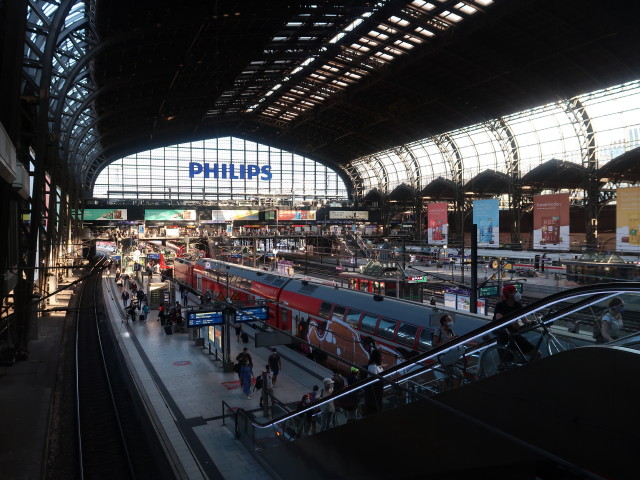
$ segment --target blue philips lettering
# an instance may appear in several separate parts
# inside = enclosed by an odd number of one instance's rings
[[[259,166],[257,165],[248,165],[248,173],[247,178],[250,179],[257,176],[259,174],[260,170]]]
[[[268,165],[261,167],[261,172],[263,176],[262,175],[261,180],[271,180],[272,176],[272,174],[270,171],[270,166]]]
[[[202,173],[203,170],[203,166],[199,163],[195,162],[190,162],[189,165],[189,177],[192,178],[196,175]]]
[[[194,162],[189,162],[189,177],[193,178],[198,175],[204,174],[204,178],[208,178],[212,177],[216,179],[220,178],[227,179],[252,179],[259,176],[259,180],[263,180],[267,181],[271,180],[273,176],[270,165],[261,166],[254,164],[244,165],[246,164],[236,165],[232,163],[228,164],[214,164]]]
[[[211,165],[205,162],[204,166],[205,178],[209,178],[211,173],[213,173],[213,177],[217,179],[218,177],[218,164],[214,164],[212,168]]]

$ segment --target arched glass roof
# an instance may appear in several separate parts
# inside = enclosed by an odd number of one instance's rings
[[[340,201],[347,201],[347,188],[336,172],[321,164],[310,159],[271,147],[232,137],[222,137],[180,144],[137,153],[113,162],[101,171],[94,185],[93,197],[118,200],[133,199],[159,199],[204,201],[277,199],[282,198],[312,202],[334,199]],[[254,175],[248,175],[251,168],[260,173]],[[202,167],[202,172],[196,173],[199,167],[192,167],[192,163]],[[205,168],[209,169],[209,176],[205,177]],[[232,163],[235,169],[229,169]]]
[[[552,158],[582,164],[586,161],[584,151],[586,124],[590,123],[595,138],[598,167],[619,155],[640,145],[640,80],[579,96],[570,100],[564,100],[418,141],[403,146],[417,161],[417,168],[410,163],[401,161],[395,153],[398,147],[354,160],[349,167],[361,177],[363,195],[373,188],[388,193],[400,184],[407,183],[422,188],[438,177],[454,178],[453,166],[457,158],[462,158],[462,180],[464,184],[476,175],[488,169],[507,173],[509,163],[519,159],[519,176],[523,175]]]

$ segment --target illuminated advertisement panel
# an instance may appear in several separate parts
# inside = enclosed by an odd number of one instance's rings
[[[259,220],[259,210],[212,210],[212,223],[224,223],[236,220]]]
[[[487,200],[477,200],[473,202],[473,223],[477,225],[478,237],[478,246],[488,246],[499,247],[499,199],[489,199]]]
[[[640,252],[640,187],[617,189],[616,224],[616,250],[626,252]]]
[[[145,210],[145,221],[156,221],[169,220],[173,221],[176,220],[193,221],[197,219],[196,214],[196,210]]]
[[[316,211],[296,210],[278,210],[278,220],[315,220],[316,216]]]
[[[85,221],[106,220],[127,220],[127,209],[84,209],[83,216]]]
[[[563,193],[561,194],[539,195],[534,195],[534,200],[533,249],[570,250],[570,236],[569,193]]]
[[[96,248],[98,251],[102,251],[110,253],[114,253],[117,251],[117,247],[116,242],[102,241],[97,241],[96,244]]]
[[[436,244],[443,245],[447,244],[448,230],[448,205],[445,201],[438,203],[430,203],[427,208],[428,242],[430,244]]]
[[[334,210],[329,211],[329,220],[347,220],[364,221],[368,221],[369,217],[369,211],[346,211],[342,210],[340,211]]]

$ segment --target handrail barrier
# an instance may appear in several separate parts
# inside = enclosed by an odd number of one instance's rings
[[[448,343],[416,356],[379,374],[366,371],[366,377],[356,383],[314,403],[308,407],[292,409],[282,402],[273,402],[271,420],[261,421],[239,408],[236,418],[236,431],[245,445],[251,450],[260,450],[284,441],[290,441],[319,431],[319,412],[331,403],[336,406],[334,418],[326,426],[332,428],[360,418],[370,412],[350,411],[342,407],[345,399],[356,397],[365,404],[373,398],[375,405],[374,412],[393,408],[420,400],[425,400],[443,410],[509,439],[559,464],[578,472],[588,478],[597,478],[551,453],[525,442],[446,405],[434,398],[434,394],[443,391],[440,387],[442,377],[447,375],[447,363],[442,363],[446,354],[454,354],[464,347],[461,357],[463,364],[463,373],[469,373],[469,381],[475,381],[479,360],[482,355],[497,344],[495,332],[516,321],[535,321],[535,326],[545,325],[545,333],[553,322],[587,310],[594,314],[595,307],[613,297],[635,296],[640,313],[640,282],[627,282],[584,286],[575,289],[562,291],[528,305],[520,311],[491,322]],[[525,335],[537,335],[532,326],[520,331]],[[594,343],[587,336],[583,336],[584,344]],[[465,372],[465,367],[475,372]],[[467,383],[464,377],[460,383]]]

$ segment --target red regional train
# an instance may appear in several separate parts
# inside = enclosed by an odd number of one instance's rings
[[[205,258],[196,261],[176,257],[174,265],[174,279],[188,286],[199,294],[210,294],[212,299],[225,299],[250,304],[265,302],[269,307],[269,325],[298,337],[317,348],[310,352],[308,344],[300,343],[300,348],[304,353],[311,354],[331,368],[340,368],[332,357],[322,358],[324,351],[335,355],[352,364],[362,365],[368,363],[369,353],[374,344],[382,352],[384,364],[389,367],[431,348],[433,332],[438,326],[444,309],[436,310],[429,306],[390,297],[385,297],[297,278],[281,276],[271,272]],[[455,331],[459,335],[472,331],[487,322],[487,317],[464,312],[445,310],[455,318]]]

